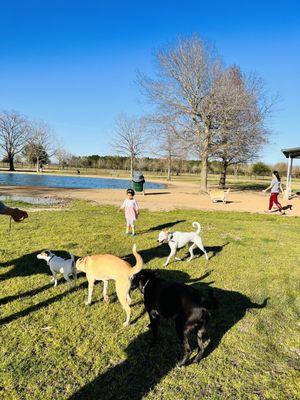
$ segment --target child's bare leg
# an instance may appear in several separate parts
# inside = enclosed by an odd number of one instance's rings
[[[132,221],[131,224],[132,235],[135,235],[135,230],[134,221]]]
[[[130,226],[129,222],[127,220],[126,225],[126,234],[129,234]]]

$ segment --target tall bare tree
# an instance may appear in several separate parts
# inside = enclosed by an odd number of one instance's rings
[[[4,151],[6,156],[9,163],[9,171],[15,171],[14,164],[14,159],[16,155],[22,152],[24,148],[28,141],[30,134],[31,134],[29,121],[26,117],[15,111],[2,111],[0,114],[0,146]]]
[[[57,148],[57,142],[50,126],[46,123],[42,121],[35,121],[31,123],[31,133],[30,137],[28,141],[28,153],[30,153],[31,157],[35,158],[36,162],[36,170],[38,174],[40,171],[41,160],[43,156],[44,152],[46,152],[49,158],[55,155]]]
[[[112,145],[113,149],[120,155],[124,155],[130,158],[130,170],[131,178],[133,177],[134,161],[138,157],[143,153],[145,141],[144,126],[143,120],[132,117],[122,114],[117,117],[116,122],[114,135]]]
[[[211,154],[213,158],[222,160],[222,169],[219,184],[220,187],[225,187],[227,168],[231,165],[245,163],[251,161],[257,157],[263,145],[267,143],[269,132],[265,125],[266,116],[272,111],[274,100],[265,98],[262,81],[254,76],[248,77],[242,74],[238,67],[233,66],[223,71],[215,83],[218,88],[216,92],[217,93],[215,125],[216,129],[211,146]]]
[[[201,189],[207,191],[207,182],[209,149],[213,134],[215,130],[215,91],[217,88],[214,83],[222,71],[221,62],[214,49],[206,44],[197,35],[186,39],[181,39],[172,47],[160,51],[156,54],[157,68],[156,78],[152,79],[142,74],[138,74],[138,81],[143,92],[150,101],[157,106],[157,111],[167,115],[179,115],[188,120],[189,132],[188,134],[191,145],[194,143],[197,148],[202,150],[198,156],[201,160]]]

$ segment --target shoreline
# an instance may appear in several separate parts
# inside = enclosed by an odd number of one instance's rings
[[[29,170],[21,171],[20,170],[12,171],[4,170],[0,168],[0,174],[3,173],[10,174],[8,173],[17,174],[23,174],[34,175],[43,176],[43,175],[47,176],[70,177],[74,177],[93,178],[110,179],[131,180],[131,178],[121,177],[112,175],[88,174],[74,174],[68,173],[46,172],[38,173],[34,171],[27,171]],[[151,177],[149,181],[148,182],[160,183],[166,185],[168,181],[159,179],[160,178]]]
[[[198,185],[181,183],[174,183],[163,189],[152,189],[146,190],[146,195],[138,194],[135,197],[141,209],[147,209],[151,211],[169,211],[177,209],[189,209],[205,211],[225,211],[246,212],[263,214],[268,207],[269,195],[260,192],[246,191],[234,191],[230,192],[227,204],[220,203],[212,203],[208,194],[199,193],[199,189]],[[55,188],[35,186],[0,186],[0,194],[9,196],[13,195],[27,197],[52,197],[73,200],[84,200],[94,202],[98,204],[119,206],[125,198],[125,189],[73,189]],[[296,197],[287,201],[280,197],[280,201],[283,206],[291,205],[293,210],[287,210],[287,216],[300,216],[300,198]],[[273,216],[279,213],[272,213]]]

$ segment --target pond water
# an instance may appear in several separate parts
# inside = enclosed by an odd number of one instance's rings
[[[26,196],[6,195],[0,195],[0,201],[13,201],[22,202],[35,205],[55,205],[64,204],[65,202],[64,200],[51,197],[30,197]]]
[[[126,189],[131,187],[131,181],[120,179],[100,178],[72,176],[33,174],[11,173],[0,173],[0,185],[23,186],[41,186],[63,188],[90,189]],[[145,187],[147,189],[159,189],[165,186],[162,184],[151,182],[146,182]]]

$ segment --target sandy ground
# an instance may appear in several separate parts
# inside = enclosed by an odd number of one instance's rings
[[[232,191],[228,198],[229,202],[226,204],[220,203],[212,203],[208,195],[199,193],[199,188],[196,184],[181,183],[169,184],[166,189],[148,190],[145,195],[135,195],[141,209],[147,209],[155,211],[160,210],[187,209],[235,211],[262,213],[267,209],[269,194],[259,192],[247,191]],[[100,204],[105,204],[120,205],[125,197],[125,191],[116,189],[71,189],[22,186],[0,186],[0,194],[5,195],[13,195],[31,197],[54,197],[94,201]],[[280,197],[280,201],[283,206],[291,205],[293,210],[287,210],[287,214],[293,216],[300,216],[300,196],[287,201]]]

